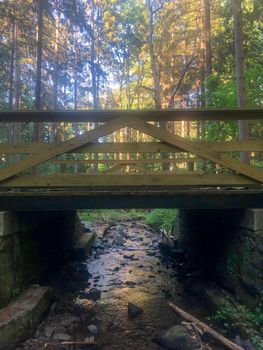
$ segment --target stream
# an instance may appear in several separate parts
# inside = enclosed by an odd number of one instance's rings
[[[166,330],[175,325],[180,325],[183,320],[168,307],[168,302],[173,302],[199,318],[204,319],[210,313],[199,299],[185,292],[180,277],[184,268],[184,263],[161,255],[159,245],[162,240],[160,233],[154,231],[140,221],[128,220],[123,220],[106,229],[104,224],[95,225],[96,239],[90,256],[81,261],[69,263],[60,273],[60,278],[54,279],[53,284],[55,297],[49,313],[37,330],[33,337],[20,346],[16,350],[63,349],[138,350],[155,350],[168,348],[155,343],[157,338]],[[202,342],[196,345],[182,348],[186,350],[192,348],[222,350],[223,348],[211,343],[211,339],[202,338]],[[94,346],[87,344],[97,342]],[[64,345],[63,342],[73,342]]]

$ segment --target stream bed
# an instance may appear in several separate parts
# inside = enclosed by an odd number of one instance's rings
[[[174,325],[181,325],[182,319],[169,308],[168,302],[173,302],[192,314],[202,319],[208,316],[209,312],[198,298],[186,293],[180,280],[181,271],[184,267],[182,262],[162,256],[159,249],[159,245],[162,240],[161,235],[139,221],[123,220],[106,229],[104,225],[96,225],[95,229],[97,237],[90,255],[84,260],[70,263],[61,272],[59,278],[53,281],[55,296],[55,300],[49,313],[32,338],[16,349],[18,350],[57,349],[78,349],[123,350],[151,350],[166,349],[165,344],[160,345],[159,335]],[[202,338],[202,342],[189,347],[184,350],[192,348],[222,350],[223,348],[211,343],[211,339]],[[95,346],[88,344],[95,342]]]

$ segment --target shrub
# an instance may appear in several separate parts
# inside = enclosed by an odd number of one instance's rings
[[[234,306],[227,301],[223,307],[219,310],[218,310],[214,316],[209,319],[213,320],[218,321],[223,325],[226,330],[230,327],[232,327],[243,330],[247,333],[247,335],[257,348],[259,350],[263,350],[263,295],[262,293],[262,299],[258,306],[253,310],[248,310],[245,306],[241,305]]]
[[[145,221],[146,224],[151,226],[152,227],[156,230],[164,229],[168,232],[171,232],[174,223],[176,219],[177,214],[177,210],[175,209],[155,209],[152,211],[146,216]]]

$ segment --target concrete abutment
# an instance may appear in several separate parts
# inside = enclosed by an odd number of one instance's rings
[[[31,212],[0,212],[0,308],[5,306],[11,299],[31,284],[41,283],[50,271],[54,271],[55,267],[61,265],[70,253],[75,243],[79,238],[81,234],[81,225],[76,211],[33,211]]]
[[[39,285],[45,284],[49,277],[53,275],[63,264],[77,253],[86,251],[87,247],[92,241],[95,235],[87,233],[85,235],[77,211],[36,211],[26,212],[0,212],[0,350],[14,349],[15,345],[33,335],[36,327],[47,310],[51,301],[51,291],[49,287]]]
[[[199,268],[209,276],[216,280],[218,284],[232,292],[240,302],[251,306],[255,306],[259,300],[263,289],[263,209],[246,209],[203,210],[179,210],[178,218],[176,226],[176,231],[183,247],[186,251],[190,260],[195,268]]]

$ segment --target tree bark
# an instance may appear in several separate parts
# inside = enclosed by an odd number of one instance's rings
[[[42,82],[42,71],[43,49],[43,20],[44,4],[44,0],[38,0],[37,5],[38,6],[37,11],[37,53],[36,74],[35,97],[35,107],[36,111],[41,109],[41,104]],[[34,126],[34,134],[33,136],[34,142],[40,142],[41,136],[41,124],[39,123],[35,123]]]
[[[14,86],[14,75],[15,57],[16,37],[16,23],[15,19],[13,15],[10,16],[10,21],[12,29],[12,34],[11,53],[10,65],[9,82],[9,108],[10,110],[13,108],[13,104]]]
[[[99,107],[98,95],[97,90],[97,79],[96,62],[96,58],[95,39],[95,5],[94,0],[91,1],[92,6],[91,13],[91,26],[92,30],[91,35],[91,66],[92,86],[92,90],[93,104],[93,108],[96,109]]]
[[[15,72],[15,108],[16,110],[20,110],[21,90],[21,70],[19,58],[19,53],[17,45],[17,36],[16,38],[16,52],[15,57],[16,55]],[[14,123],[13,136],[13,142],[16,143],[20,143],[21,141],[21,123]],[[21,157],[17,154],[15,158],[15,160],[19,161]],[[16,30],[16,37],[18,34],[18,27]]]
[[[215,330],[208,326],[206,324],[195,317],[191,315],[176,305],[170,302],[169,305],[172,309],[184,319],[187,321],[189,321],[194,324],[202,330],[203,332],[208,334],[218,341],[222,344],[229,349],[234,350],[244,350],[243,348],[229,340],[219,333],[215,331]]]
[[[94,110],[99,108],[99,95],[97,89],[98,86],[97,81],[96,57],[96,53],[95,40],[96,42],[95,33],[95,4],[94,0],[92,0],[91,3],[92,8],[91,9],[91,30],[92,28],[91,37],[91,67],[92,87],[93,106]],[[98,164],[94,164],[93,166],[93,170],[94,172],[98,172]],[[94,159],[98,159],[98,155],[94,153]],[[94,127],[98,127],[98,123],[94,123]]]
[[[149,17],[149,26],[148,43],[148,47],[150,56],[151,68],[154,86],[153,92],[154,94],[154,98],[155,108],[158,109],[162,109],[161,90],[160,78],[160,74],[157,62],[157,59],[154,50],[153,40],[154,32],[154,16],[153,5],[151,1],[152,0],[148,0],[147,5],[148,5]],[[159,123],[160,127],[166,130],[168,126],[167,122],[161,121]],[[165,163],[162,166],[162,170],[165,171],[169,169],[169,164]],[[161,154],[161,158],[167,158],[169,154]]]
[[[156,56],[154,51],[153,38],[154,30],[153,17],[154,17],[152,4],[150,0],[148,0],[149,20],[149,29],[148,42],[148,46],[150,57],[152,74],[153,78],[154,88],[154,96],[155,108],[157,109],[162,109],[161,92],[160,77]]]
[[[59,35],[60,17],[60,13],[59,2],[60,1],[56,0],[55,4],[56,8],[57,16],[56,14],[55,23],[56,26],[55,31],[55,60],[54,64],[53,83],[53,107],[52,105],[53,110],[57,110],[58,108],[58,96],[59,76]],[[56,140],[56,135],[58,127],[58,123],[54,122],[51,123],[49,142],[54,143]]]
[[[205,20],[205,30],[206,56],[206,79],[212,72],[212,52],[211,33],[211,7],[210,0],[204,0]]]
[[[235,59],[236,80],[237,92],[237,106],[242,107],[246,106],[246,100],[245,77],[245,69],[244,54],[243,31],[243,26],[242,13],[241,0],[232,0],[232,4],[234,21],[234,37]],[[248,121],[244,120],[239,120],[238,123],[239,136],[239,140],[243,141],[248,139]],[[240,160],[244,162],[249,163],[249,152],[240,152]]]

